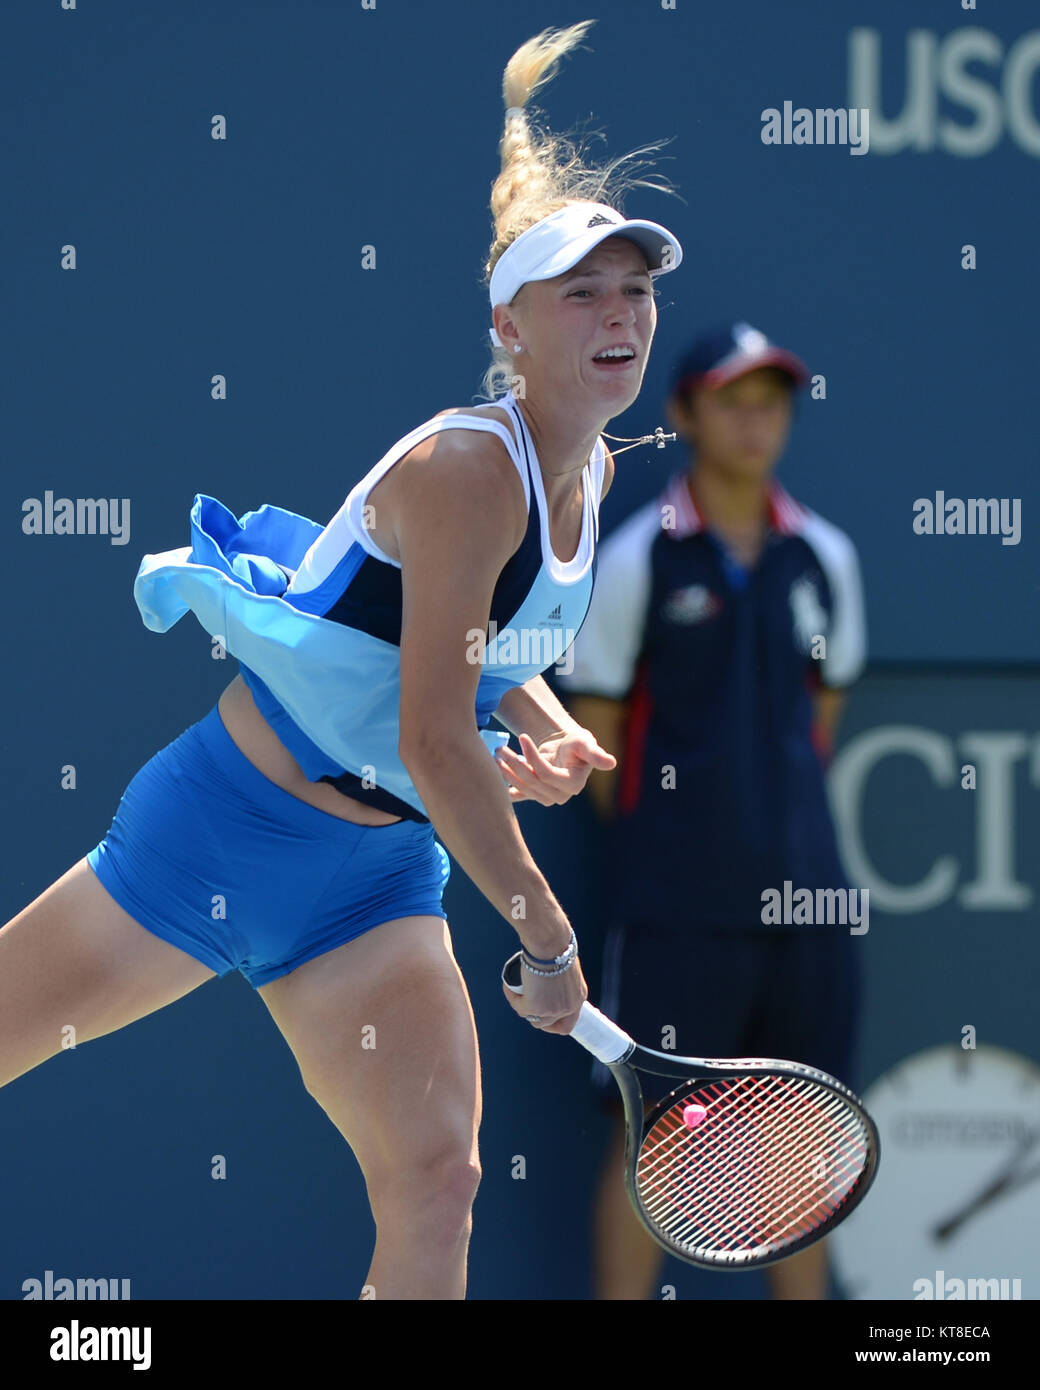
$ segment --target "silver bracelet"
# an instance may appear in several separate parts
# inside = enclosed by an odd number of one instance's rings
[[[560,975],[570,969],[574,964],[577,958],[576,951],[566,963],[553,969],[549,970],[537,968],[531,965],[525,957],[521,954],[521,965],[523,969],[538,976],[551,977]]]

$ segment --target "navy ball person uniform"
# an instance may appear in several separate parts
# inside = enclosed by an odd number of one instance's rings
[[[446,916],[440,903],[450,864],[398,752],[402,594],[401,565],[379,549],[365,524],[368,494],[385,472],[422,439],[443,429],[480,429],[499,435],[521,477],[528,506],[527,533],[495,582],[486,639],[472,647],[481,665],[473,723],[491,754],[510,737],[489,723],[505,692],[545,671],[562,655],[584,620],[592,591],[606,450],[600,437],[583,471],[583,524],[578,552],[566,563],[552,552],[542,475],[529,431],[514,396],[493,402],[506,411],[511,427],[485,415],[449,413],[432,418],[399,440],[354,488],[326,526],[269,504],[238,519],[216,499],[197,494],[190,516],[191,545],[143,557],[135,583],[135,597],[146,627],[163,633],[189,611],[236,659],[260,711],[311,781],[326,781],[350,796],[403,818],[374,828],[345,821],[298,799],[269,780],[241,753],[225,729],[217,707],[150,760],[127,786],[107,836],[86,858],[106,889],[140,924],[224,975],[237,968],[256,988],[384,922],[411,915]]]
[[[760,559],[752,570],[739,566],[700,518],[683,473],[615,530],[600,547],[596,591],[572,654],[572,670],[555,678],[562,690],[629,702],[610,834],[616,912],[605,941],[601,1007],[641,1043],[686,1054],[720,1057],[766,1055],[804,1061],[851,1083],[857,999],[856,941],[847,926],[762,924],[763,892],[771,888],[847,888],[826,795],[824,764],[813,738],[813,690],[849,686],[865,661],[865,625],[857,555],[846,534],[797,502],[774,480],[769,485],[769,528]],[[612,1082],[598,1062],[593,1071],[609,1099]]]

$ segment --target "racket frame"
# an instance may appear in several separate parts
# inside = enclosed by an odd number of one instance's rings
[[[637,1044],[625,1031],[586,1001],[571,1036],[609,1069],[621,1093],[626,1121],[624,1180],[627,1194],[640,1222],[660,1247],[689,1264],[711,1270],[742,1270],[767,1267],[800,1252],[829,1234],[858,1206],[874,1181],[880,1156],[880,1140],[876,1124],[854,1092],[828,1073],[798,1062],[762,1057],[719,1059],[676,1056]],[[706,1257],[675,1241],[657,1227],[644,1208],[637,1183],[639,1153],[646,1135],[683,1093],[699,1085],[727,1079],[739,1079],[759,1075],[808,1080],[839,1096],[851,1107],[867,1132],[867,1159],[857,1183],[842,1200],[841,1206],[820,1226],[768,1255],[739,1251]],[[645,1102],[637,1071],[679,1080],[680,1084],[644,1114]],[[523,994],[519,951],[504,963],[502,981],[512,993]]]
[[[801,1063],[767,1058],[708,1059],[667,1054],[634,1043],[624,1056],[613,1062],[604,1062],[621,1091],[626,1123],[624,1182],[629,1199],[643,1227],[666,1252],[700,1268],[722,1271],[762,1268],[793,1256],[829,1234],[858,1206],[874,1181],[880,1156],[880,1139],[875,1123],[856,1095],[831,1075]],[[684,1094],[699,1085],[729,1079],[739,1079],[758,1075],[811,1081],[839,1095],[855,1112],[867,1133],[868,1149],[864,1170],[836,1212],[819,1227],[770,1254],[761,1255],[740,1251],[706,1257],[668,1237],[646,1213],[638,1187],[638,1160],[643,1141],[661,1117],[669,1111]],[[636,1069],[681,1082],[644,1115],[645,1100]]]

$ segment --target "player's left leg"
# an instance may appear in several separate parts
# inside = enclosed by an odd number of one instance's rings
[[[376,1246],[365,1285],[376,1299],[464,1299],[472,1207],[480,1177],[477,1136],[481,1113],[480,1073],[474,1017],[464,981],[453,954],[447,923],[438,916],[409,916],[386,922],[257,988],[296,1057],[305,1086],[348,1142],[362,1168],[377,1230]]]

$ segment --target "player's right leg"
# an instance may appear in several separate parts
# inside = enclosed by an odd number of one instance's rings
[[[114,1031],[177,999],[214,976],[215,972],[179,948],[144,929],[111,897],[83,857],[0,930],[0,1086],[31,1069],[62,1050],[63,1030],[71,1024],[76,1045]]]

